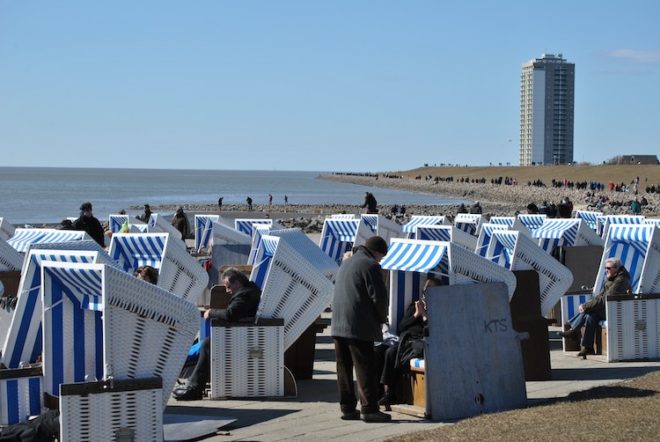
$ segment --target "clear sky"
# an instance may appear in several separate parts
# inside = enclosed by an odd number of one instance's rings
[[[558,54],[576,64],[575,160],[598,163],[617,154],[660,154],[660,1],[567,0],[541,1],[302,0],[178,1],[0,0],[0,166],[146,167],[153,168],[377,171],[414,168],[425,163],[458,163],[463,164],[518,163],[520,65],[545,53]]]

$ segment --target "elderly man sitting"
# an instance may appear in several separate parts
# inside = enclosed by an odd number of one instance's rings
[[[605,303],[607,295],[631,293],[632,289],[630,283],[630,276],[627,270],[618,258],[611,258],[606,260],[605,267],[607,278],[604,286],[601,292],[591,300],[579,306],[578,309],[579,313],[570,320],[570,329],[560,334],[564,337],[575,336],[580,333],[581,326],[585,325],[585,331],[581,341],[581,349],[577,356],[585,358],[588,354],[595,354],[593,346],[595,331],[599,322],[606,319],[606,307]]]

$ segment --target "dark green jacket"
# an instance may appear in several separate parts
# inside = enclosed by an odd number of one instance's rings
[[[605,283],[603,290],[591,300],[584,304],[584,309],[585,313],[601,312],[604,316],[605,308],[605,301],[607,296],[613,294],[623,294],[633,292],[630,283],[630,276],[625,267],[621,267],[617,272],[612,279],[608,279]]]

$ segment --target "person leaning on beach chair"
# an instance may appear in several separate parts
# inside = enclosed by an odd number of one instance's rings
[[[209,309],[203,314],[206,320],[218,319],[231,322],[236,322],[242,319],[256,316],[261,294],[260,288],[238,269],[232,267],[224,271],[221,278],[226,288],[227,293],[231,295],[227,309]],[[176,400],[183,401],[198,400],[202,399],[210,374],[210,338],[206,337],[201,344],[199,358],[190,378],[189,378],[186,387],[175,389],[173,396]]]

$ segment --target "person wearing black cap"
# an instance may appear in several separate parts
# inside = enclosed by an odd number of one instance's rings
[[[341,418],[345,420],[354,420],[361,419],[366,422],[386,422],[392,420],[390,415],[379,411],[379,371],[374,352],[374,342],[383,340],[381,324],[387,323],[388,295],[379,261],[387,254],[388,246],[384,239],[379,236],[371,236],[363,246],[358,246],[351,257],[343,261],[336,277],[332,309],[331,333],[335,345],[338,387],[340,395]],[[354,387],[353,368],[355,368],[361,408],[359,413],[356,408],[357,400]]]
[[[137,218],[145,223],[148,223],[150,219],[152,213],[149,204],[144,204],[144,214],[142,215],[138,215]]]
[[[104,231],[98,219],[93,216],[91,202],[85,202],[80,207],[80,217],[73,222],[73,230],[82,230],[89,234],[101,247],[105,247],[104,240]]]

